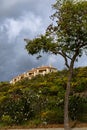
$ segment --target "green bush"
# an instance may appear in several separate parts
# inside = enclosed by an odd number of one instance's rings
[[[77,120],[83,122],[87,122],[87,98],[85,97],[76,96],[72,96],[70,97],[69,108],[69,114],[71,119],[73,120]]]
[[[84,122],[87,123],[87,102],[83,102],[80,108],[80,110],[79,114],[78,119],[80,122]]]
[[[54,124],[59,123],[63,123],[64,118],[63,120],[64,116],[63,115],[63,110],[59,109],[58,111],[53,110],[49,110],[44,112],[41,114],[41,119],[42,117],[43,122],[47,122],[47,124]]]
[[[78,92],[82,92],[87,90],[87,81],[85,82],[86,81],[82,82],[81,82],[76,86],[75,91]]]
[[[7,125],[10,125],[12,122],[12,118],[8,115],[3,115],[2,118],[1,118],[3,123]]]
[[[70,97],[69,106],[69,114],[71,119],[74,120],[78,119],[79,118],[79,114],[81,111],[81,107],[83,99],[84,98],[82,98],[78,96],[72,96]]]
[[[31,123],[36,126],[40,125],[41,124],[41,120],[37,118],[38,119],[33,119]]]

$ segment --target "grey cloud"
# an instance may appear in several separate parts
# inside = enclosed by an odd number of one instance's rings
[[[2,20],[6,17],[12,17],[16,18],[24,12],[31,12],[36,15],[38,15],[42,17],[44,16],[45,19],[42,20],[44,20],[49,17],[49,16],[51,13],[51,4],[55,2],[55,0],[50,0],[52,1],[46,0],[37,0],[39,1],[33,0],[8,0],[10,1],[6,0],[0,0],[0,14],[1,18],[0,19]]]
[[[46,64],[46,62],[48,59],[47,57],[43,57],[42,59],[38,61],[34,58],[33,57],[28,55],[26,50],[24,49],[25,47],[25,42],[22,40],[25,38],[32,38],[36,36],[44,31],[49,21],[49,17],[51,9],[51,2],[55,0],[50,1],[48,0],[41,1],[43,0],[38,0],[38,2],[35,0],[0,0],[0,53],[1,51],[0,58],[0,81],[5,81],[9,80],[15,76],[34,67],[44,64]]]
[[[19,17],[18,19],[10,18],[5,19],[1,27],[1,31],[2,33],[5,32],[6,36],[7,34],[8,39],[10,42],[18,37],[20,37],[18,36],[22,34],[22,33],[27,31],[34,34],[35,33],[37,33],[40,29],[42,22],[40,17],[37,17],[31,13],[27,12],[27,15],[26,13]]]

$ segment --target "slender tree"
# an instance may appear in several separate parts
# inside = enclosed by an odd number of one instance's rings
[[[64,113],[64,126],[65,130],[70,130],[69,121],[68,109],[69,101],[69,97],[71,84],[73,72],[74,65],[75,61],[78,61],[78,57],[81,57],[83,53],[87,51],[87,1],[85,0],[81,1],[67,0],[57,0],[53,7],[55,9],[55,13],[51,16],[52,20],[52,24],[48,26],[48,27],[45,34],[31,40],[27,41],[26,50],[27,48],[28,53],[32,55],[36,54],[40,55],[37,57],[41,57],[41,55],[43,52],[50,53],[57,55],[61,55],[64,59],[65,60],[65,64],[69,71],[67,83],[65,96]]]

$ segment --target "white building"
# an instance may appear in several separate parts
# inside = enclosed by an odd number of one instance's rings
[[[14,84],[19,81],[25,78],[29,78],[30,79],[35,76],[38,75],[43,75],[44,77],[44,75],[52,72],[56,72],[59,71],[55,68],[51,66],[40,66],[42,67],[35,68],[31,70],[26,72],[26,73],[19,75],[11,80],[10,83],[13,84]]]

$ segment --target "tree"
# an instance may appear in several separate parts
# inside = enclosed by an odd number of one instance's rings
[[[67,84],[65,96],[64,113],[64,126],[65,130],[69,130],[69,118],[68,114],[69,98],[71,83],[73,74],[73,70],[75,61],[78,61],[78,57],[81,57],[83,53],[87,51],[87,1],[83,0],[84,1],[77,1],[77,2],[73,0],[57,0],[53,7],[55,9],[55,13],[51,16],[52,20],[53,20],[51,25],[49,25],[47,29],[45,34],[41,35],[38,37],[28,41],[24,40],[27,42],[26,48],[29,54],[33,54],[32,55],[37,54],[39,55],[37,58],[42,56],[39,54],[45,53],[43,52],[50,53],[57,55],[59,54],[60,55],[64,58],[66,67],[67,67],[69,71],[68,75],[68,79]]]

